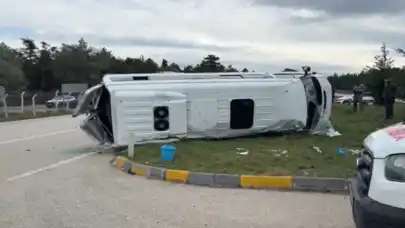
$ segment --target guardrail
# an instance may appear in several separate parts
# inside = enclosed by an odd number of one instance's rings
[[[51,112],[73,112],[82,96],[82,93],[77,96],[72,96],[72,94],[68,94],[62,95],[58,90],[54,93],[38,93],[30,94],[24,91],[19,94],[6,94],[2,97],[0,97],[0,118],[4,117],[4,118],[8,119],[13,115],[24,115],[28,117],[32,115],[34,118],[38,113]]]

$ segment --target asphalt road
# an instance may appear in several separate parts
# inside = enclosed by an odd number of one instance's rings
[[[90,148],[96,148],[95,144],[76,128],[79,121],[68,116],[30,120],[0,124],[0,228],[96,228],[157,227],[190,228],[207,227],[230,228],[240,227],[287,228],[353,228],[348,198],[341,195],[234,189],[216,189],[157,181],[127,175],[111,167],[108,163],[112,158],[111,154],[92,153]]]

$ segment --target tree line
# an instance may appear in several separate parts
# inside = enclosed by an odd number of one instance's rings
[[[143,56],[122,58],[114,56],[111,52],[105,48],[97,49],[91,46],[82,38],[75,44],[63,44],[59,47],[52,46],[47,43],[42,41],[39,45],[33,40],[28,38],[22,38],[22,48],[16,49],[12,48],[4,43],[0,43],[0,85],[3,85],[9,91],[14,91],[23,89],[27,90],[42,91],[56,90],[63,83],[86,83],[91,85],[99,83],[103,74],[108,73],[153,73],[165,71],[184,72],[238,72],[238,70],[231,65],[225,66],[220,62],[220,58],[215,55],[209,55],[203,58],[199,64],[193,65],[188,65],[182,68],[176,63],[164,59],[159,63],[152,59]],[[246,68],[242,72],[249,72]]]
[[[63,44],[59,46],[53,46],[43,41],[38,43],[29,38],[21,38],[22,47],[17,49],[11,47],[4,43],[0,43],[0,85],[4,86],[7,91],[19,91],[23,90],[38,91],[53,91],[57,89],[64,83],[86,83],[91,85],[99,83],[103,74],[108,73],[152,73],[165,71],[184,72],[239,72],[232,65],[224,66],[217,55],[208,55],[198,64],[181,67],[176,63],[163,59],[159,62],[143,56],[122,58],[115,56],[106,48],[95,48],[91,46],[82,38],[75,44]],[[374,97],[379,97],[382,92],[384,79],[391,78],[396,85],[399,97],[405,97],[405,68],[393,67],[394,62],[385,43],[380,47],[380,54],[375,57],[375,63],[371,66],[366,66],[360,73],[334,74],[328,77],[335,90],[351,90],[355,84],[360,83],[365,84]],[[397,49],[396,51],[405,56],[405,50]],[[246,67],[241,72],[249,72]],[[294,69],[285,68],[289,71]]]
[[[380,48],[380,53],[374,57],[374,62],[372,66],[365,66],[363,70],[358,73],[348,73],[339,75],[337,74],[328,77],[331,84],[335,89],[346,90],[352,90],[354,85],[359,84],[364,84],[366,87],[368,92],[370,92],[375,99],[378,105],[383,103],[382,96],[384,88],[385,79],[391,79],[394,85],[397,87],[396,92],[396,97],[401,98],[405,98],[405,66],[399,67],[394,67],[394,60],[390,56],[390,52],[386,44],[384,42]],[[405,57],[405,50],[398,48],[394,50]]]

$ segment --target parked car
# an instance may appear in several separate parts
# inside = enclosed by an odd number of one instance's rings
[[[401,228],[405,227],[405,123],[400,123],[376,131],[367,136],[363,144],[364,146],[356,161],[357,171],[355,177],[349,179],[350,200],[352,208],[353,218],[357,228]]]
[[[351,105],[353,102],[353,95],[343,95],[345,96],[341,96],[337,97],[335,102],[340,104],[344,104]],[[370,105],[374,104],[375,101],[373,97],[369,96],[364,96],[363,98],[363,102],[366,104]]]
[[[50,100],[46,101],[45,105],[46,105],[47,108],[68,108],[72,109],[76,107],[78,102],[76,98],[73,96],[68,95],[65,95],[61,96],[57,96]]]

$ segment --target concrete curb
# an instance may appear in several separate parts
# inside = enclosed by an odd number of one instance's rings
[[[292,176],[264,176],[244,175],[192,172],[185,170],[178,170],[147,166],[135,163],[122,156],[118,156],[110,162],[113,166],[129,174],[133,175],[144,176],[149,179],[165,180],[167,181],[185,183],[195,185],[224,188],[242,188],[265,189],[286,189],[302,191],[328,192],[337,193],[348,193],[348,180],[341,178],[322,178],[314,177]]]

